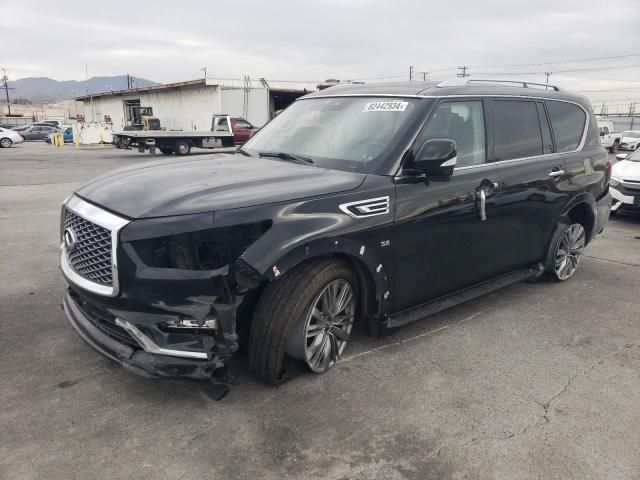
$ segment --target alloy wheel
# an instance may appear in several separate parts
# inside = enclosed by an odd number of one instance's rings
[[[563,234],[558,243],[555,258],[555,268],[554,273],[559,280],[566,280],[572,276],[576,270],[583,253],[586,241],[586,236],[584,228],[581,224],[576,223],[571,225]]]
[[[314,298],[309,307],[306,316],[295,329],[287,345],[287,353],[297,359],[304,360],[312,371],[316,373],[322,373],[331,368],[343,353],[348,341],[353,325],[356,306],[356,296],[352,286],[346,279],[336,279],[327,284]]]
[[[0,141],[0,146],[3,148],[8,148],[11,146],[12,142],[9,138],[2,138]]]

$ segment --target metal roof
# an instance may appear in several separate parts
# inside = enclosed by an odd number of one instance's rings
[[[130,89],[114,90],[110,91],[84,95],[76,98],[77,101],[81,101],[108,96],[114,96],[135,93],[141,93],[161,91],[194,86],[206,86],[206,79],[199,79],[194,80],[143,87],[138,87]]]

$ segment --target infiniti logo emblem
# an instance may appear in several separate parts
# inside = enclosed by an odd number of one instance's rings
[[[71,228],[67,228],[64,232],[63,237],[64,242],[67,252],[69,252],[73,251],[76,246],[77,242],[77,239],[75,231]]]

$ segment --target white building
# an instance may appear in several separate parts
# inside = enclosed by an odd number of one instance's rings
[[[159,118],[162,127],[171,130],[211,130],[212,115],[221,114],[244,118],[254,125],[260,127],[274,116],[276,112],[286,107],[297,98],[318,88],[316,83],[280,81],[229,79],[206,78],[202,79],[162,85],[106,92],[78,97],[77,100],[83,102],[85,121],[103,123],[110,119],[113,125],[113,131],[120,131],[127,125],[132,123],[133,107],[151,107],[153,116]]]

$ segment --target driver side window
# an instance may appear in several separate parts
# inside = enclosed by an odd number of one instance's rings
[[[421,132],[416,143],[418,147],[428,140],[435,139],[449,139],[456,141],[457,151],[457,167],[483,164],[486,158],[485,151],[485,130],[483,108],[482,101],[457,101],[455,102],[446,102],[439,105],[434,115]]]

